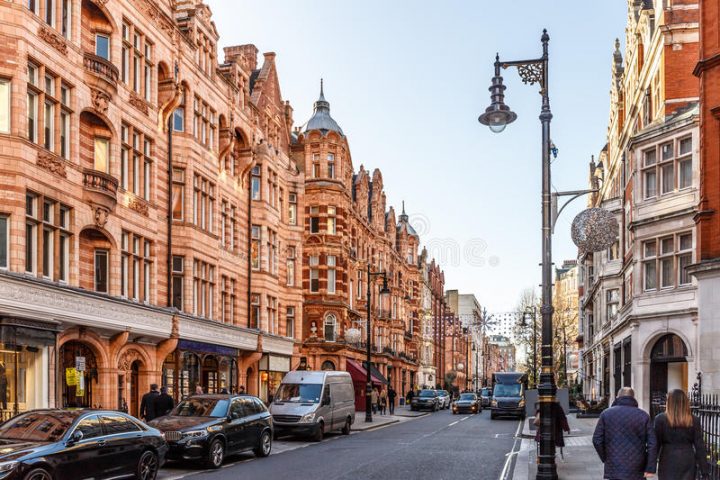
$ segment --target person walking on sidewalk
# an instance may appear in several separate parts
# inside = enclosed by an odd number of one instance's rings
[[[602,412],[598,421],[593,437],[593,444],[601,460],[604,464],[604,479],[609,480],[640,480],[646,477],[653,477],[656,471],[656,439],[650,415],[638,407],[638,403],[634,396],[634,390],[629,387],[624,387],[619,390],[617,399],[610,408]]]
[[[378,404],[379,396],[377,388],[373,388],[372,391],[371,396],[371,400],[372,410],[373,414],[377,414],[378,408]]]
[[[388,390],[387,397],[388,398],[389,410],[390,415],[394,415],[395,405],[395,399],[397,395],[397,393],[393,388],[391,385]]]
[[[570,433],[570,429],[567,417],[561,405],[556,401],[552,403],[552,414],[554,430],[555,445],[562,450],[565,446],[563,431]],[[539,405],[536,403],[536,409],[535,418],[533,422],[536,427],[539,427],[536,430],[535,441],[539,443],[541,439],[540,430],[541,421]]]
[[[386,415],[387,411],[387,391],[384,389],[380,391],[379,398],[379,406],[380,414],[382,415]]]
[[[656,451],[659,461],[657,473],[659,480],[696,480],[696,469],[701,472],[700,478],[705,479],[709,473],[709,468],[707,460],[702,428],[698,417],[692,415],[687,394],[683,390],[675,389],[668,393],[667,398],[666,411],[655,417],[654,422],[654,427],[657,439]]]

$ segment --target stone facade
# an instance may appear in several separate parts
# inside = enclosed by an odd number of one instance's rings
[[[477,386],[475,378],[480,376],[480,365],[483,340],[482,315],[482,309],[474,294],[462,294],[457,290],[446,290],[445,297],[448,308],[454,313],[460,323],[458,343],[462,343],[462,350],[465,354],[465,359],[459,361],[464,367],[458,374],[459,379],[455,384],[462,389],[474,390]],[[462,353],[457,356],[461,357]]]
[[[443,342],[437,338],[436,330],[443,328],[439,320],[443,315],[441,311],[443,302],[444,282],[444,273],[434,259],[428,262],[428,253],[424,247],[420,257],[420,267],[422,271],[422,298],[421,302],[422,308],[420,313],[421,321],[420,330],[422,334],[422,344],[420,350],[420,370],[418,374],[417,386],[421,388],[436,386],[443,377],[437,373],[443,370],[437,365],[443,356],[440,350]]]
[[[641,407],[654,413],[659,411],[669,388],[691,389],[698,367],[697,282],[689,276],[686,267],[695,261],[697,238],[694,220],[699,200],[698,80],[691,75],[698,53],[698,13],[696,1],[689,0],[662,7],[649,2],[629,1],[625,53],[621,52],[618,41],[613,58],[610,117],[606,147],[600,152],[599,162],[590,164],[590,186],[600,191],[590,197],[590,205],[607,209],[615,215],[621,227],[620,239],[605,252],[581,253],[580,289],[581,337],[583,344],[583,385],[586,396],[613,398],[621,386],[634,386]]]
[[[226,47],[224,63],[219,64],[218,35],[208,7],[199,1],[57,1],[32,3],[4,2],[0,30],[0,106],[0,233],[4,236],[0,258],[0,318],[4,344],[17,344],[20,353],[2,359],[7,377],[22,369],[26,385],[12,385],[3,415],[39,406],[101,406],[138,412],[139,397],[153,383],[168,385],[176,398],[194,391],[198,385],[211,392],[244,386],[266,398],[278,373],[289,370],[303,326],[302,289],[299,267],[294,282],[287,281],[286,254],[292,246],[296,257],[302,259],[302,206],[298,204],[293,222],[288,209],[292,198],[301,203],[304,173],[290,156],[292,108],[281,98],[273,54],[267,52],[258,66],[255,46]],[[259,315],[248,314],[258,300]]]

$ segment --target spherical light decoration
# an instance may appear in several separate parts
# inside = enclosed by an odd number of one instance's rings
[[[457,369],[460,371],[462,371],[464,368],[464,364],[462,363],[458,363],[457,365]]]
[[[619,225],[614,215],[608,211],[602,208],[589,208],[579,213],[573,221],[571,229],[571,236],[573,241],[582,253],[596,252],[604,250],[611,246],[615,242],[618,237],[619,231]]]
[[[361,337],[361,332],[359,329],[355,328],[349,328],[345,333],[345,338],[346,342],[351,343],[357,343],[360,341]]]

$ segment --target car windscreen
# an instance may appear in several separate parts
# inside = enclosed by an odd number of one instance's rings
[[[521,384],[514,383],[516,384],[496,384],[495,387],[493,396],[498,397],[519,397],[521,393]]]
[[[32,412],[20,415],[0,425],[0,439],[46,442],[55,442],[60,440],[65,434],[71,426],[74,420],[78,417],[78,413],[66,412]]]
[[[481,395],[482,394],[484,396],[488,396],[490,394],[490,390],[486,388],[484,388],[483,387]]]
[[[437,396],[436,392],[432,390],[422,390],[419,395],[421,397],[433,397]]]
[[[477,397],[473,394],[461,394],[459,398],[459,400],[476,400]]]
[[[229,401],[228,399],[196,398],[190,398],[183,401],[176,406],[170,415],[186,417],[211,417],[218,418],[227,416]]]
[[[274,402],[314,403],[319,403],[322,389],[322,384],[309,384],[283,383],[279,388],[274,398]]]

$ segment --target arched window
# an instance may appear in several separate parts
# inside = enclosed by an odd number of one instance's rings
[[[681,338],[674,334],[667,334],[656,341],[651,353],[651,361],[684,361],[688,355],[687,347]]]
[[[321,366],[321,370],[335,370],[335,366],[333,362],[328,360],[327,360],[323,362]]]
[[[337,320],[334,314],[329,314],[325,317],[324,326],[324,337],[325,341],[329,341],[333,342],[336,341],[336,336]]]

